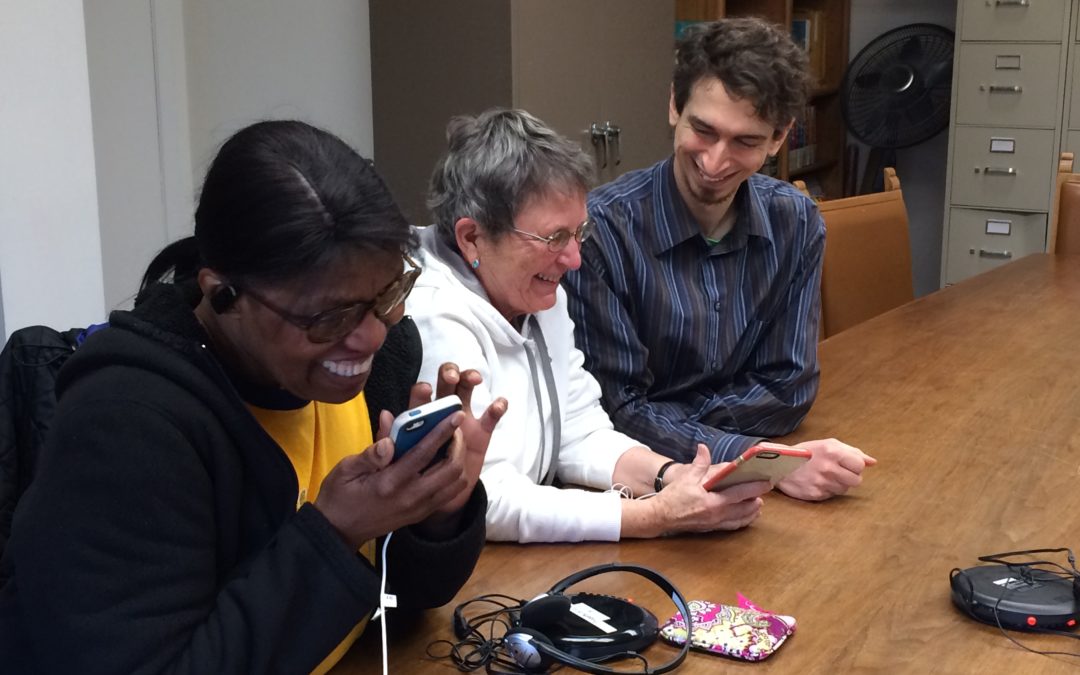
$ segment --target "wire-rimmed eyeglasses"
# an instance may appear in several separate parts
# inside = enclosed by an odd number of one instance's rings
[[[379,292],[373,300],[353,303],[307,316],[295,314],[284,309],[249,287],[244,287],[241,291],[286,321],[306,332],[308,339],[313,343],[324,343],[336,341],[352,332],[363,320],[369,311],[374,311],[376,317],[385,323],[395,323],[387,321],[388,317],[406,300],[422,270],[418,264],[407,254],[403,254],[403,260],[409,267]]]
[[[556,252],[563,250],[569,243],[571,239],[577,240],[579,244],[587,240],[591,235],[595,225],[591,219],[586,219],[573,231],[566,229],[559,229],[554,233],[545,237],[540,235],[515,228],[511,228],[514,232],[538,241],[545,242],[549,251]]]

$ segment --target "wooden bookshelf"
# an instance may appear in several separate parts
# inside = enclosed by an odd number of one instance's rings
[[[725,0],[676,0],[676,21],[708,21],[725,15]]]
[[[819,37],[815,44],[820,53],[811,55],[811,60],[818,58],[820,78],[811,93],[806,114],[800,124],[805,124],[805,132],[790,135],[779,157],[777,172],[782,181],[797,177],[811,185],[816,185],[825,199],[844,197],[846,130],[842,117],[840,102],[840,87],[847,60],[850,13],[850,0],[676,0],[676,22],[712,20],[726,16],[758,16],[791,29],[794,18],[811,19],[818,23]],[[811,154],[793,148],[801,139],[812,140],[814,148]]]

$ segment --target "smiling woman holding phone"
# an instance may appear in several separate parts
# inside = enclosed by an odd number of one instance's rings
[[[423,376],[433,376],[442,362],[452,359],[462,367],[478,370],[483,381],[473,392],[472,408],[479,412],[487,402],[504,396],[510,404],[506,417],[492,437],[482,476],[489,496],[488,538],[500,540],[529,541],[616,540],[627,537],[654,537],[666,533],[739,529],[756,519],[769,483],[761,481],[714,492],[701,485],[721,465],[711,465],[708,452],[700,448],[693,463],[676,463],[614,429],[599,401],[599,385],[583,367],[583,356],[575,347],[564,291],[558,286],[563,273],[580,265],[580,244],[590,233],[584,197],[593,172],[591,162],[581,149],[524,111],[492,109],[475,117],[456,118],[448,128],[448,151],[434,171],[429,195],[436,225],[422,230],[419,262],[426,268],[407,304],[425,341]],[[622,499],[618,486],[627,487],[634,495],[657,494],[645,500]],[[586,486],[602,491],[573,489],[558,484]]]
[[[483,545],[486,497],[478,476],[490,433],[506,405],[496,400],[476,419],[468,408],[447,418],[400,460],[391,464],[390,414],[431,399],[432,386],[415,383],[420,356],[408,348],[416,330],[404,317],[403,303],[418,275],[411,230],[370,163],[333,135],[300,122],[277,121],[248,126],[224,143],[208,171],[196,213],[194,236],[169,245],[149,266],[134,310],[113,312],[109,326],[91,335],[59,372],[57,413],[34,482],[18,506],[2,565],[0,641],[4,672],[132,673],[139,672],[325,672],[349,649],[379,601],[381,573],[402,607],[428,607],[448,602],[468,577]],[[455,393],[467,402],[478,375],[447,365],[432,378],[439,397]],[[393,531],[385,569],[375,560],[376,541]],[[447,458],[424,471],[439,445],[450,440]]]

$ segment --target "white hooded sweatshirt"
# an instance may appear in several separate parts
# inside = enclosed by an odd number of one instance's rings
[[[549,484],[554,475],[564,483],[609,490],[616,461],[628,448],[642,444],[615,430],[599,401],[600,387],[583,366],[583,354],[574,346],[572,322],[567,313],[565,291],[559,287],[555,306],[526,318],[521,333],[492,306],[483,288],[461,256],[440,240],[434,226],[418,230],[422,245],[419,262],[423,269],[405,308],[418,326],[424,346],[420,380],[435,383],[439,366],[448,361],[480,372],[484,382],[473,391],[472,410],[478,417],[497,396],[504,396],[509,406],[491,438],[481,476],[488,494],[487,531],[488,539],[527,542],[550,541],[619,540],[621,527],[621,507],[619,493],[557,488]],[[554,421],[551,391],[557,392],[558,425]],[[545,363],[542,343],[546,343],[549,362]],[[552,447],[556,434],[560,440],[557,451]],[[535,339],[538,325],[543,339]]]

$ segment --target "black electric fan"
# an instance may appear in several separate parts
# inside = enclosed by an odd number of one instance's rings
[[[933,137],[948,126],[954,38],[954,32],[937,24],[917,23],[899,27],[882,34],[861,49],[846,68],[841,87],[842,117],[853,136],[871,148],[859,193],[881,190],[883,167],[896,165],[896,149],[912,146]]]

